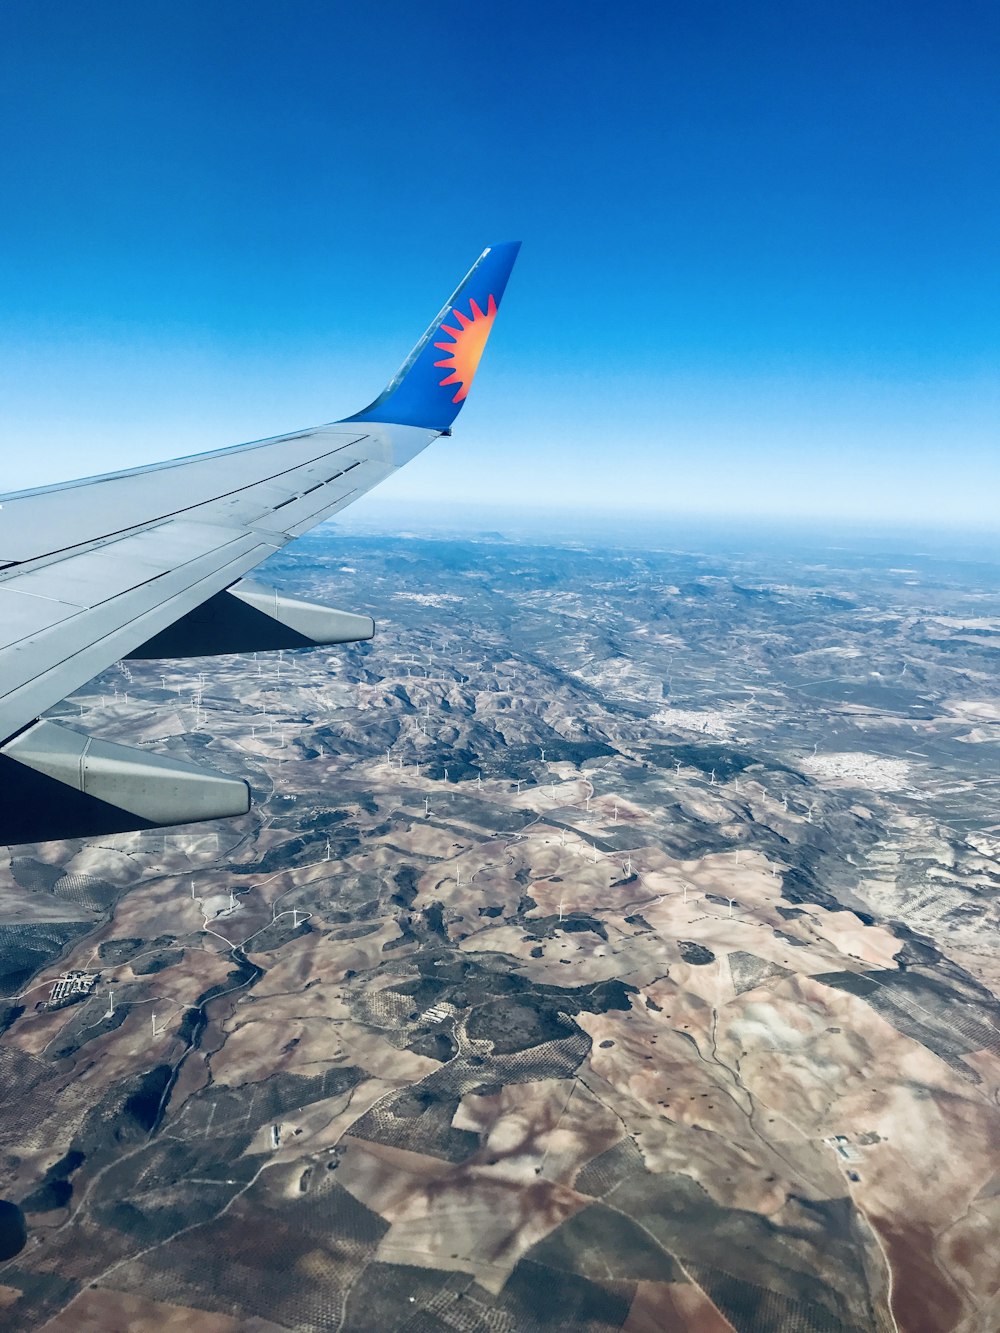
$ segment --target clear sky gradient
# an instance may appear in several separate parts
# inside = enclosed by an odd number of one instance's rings
[[[489,350],[456,432],[384,488],[387,500],[523,502],[705,513],[1000,526],[1000,256],[1000,9],[976,0],[951,7],[911,0],[577,4],[183,0],[151,2],[7,0],[0,9],[0,100],[4,164],[0,235],[0,489],[23,487],[238,442],[336,418],[371,401],[484,243],[515,238],[525,242]]]

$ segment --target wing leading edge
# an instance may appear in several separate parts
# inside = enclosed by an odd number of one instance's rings
[[[112,663],[127,657],[179,657],[347,642],[372,637],[371,619],[303,602],[248,582],[243,576],[288,542],[351,504],[450,429],[469,391],[520,245],[511,242],[485,250],[384,391],[369,407],[342,422],[160,464],[0,497],[0,792],[0,844],[111,832],[229,816],[249,809],[249,789],[242,780],[90,738],[39,716]]]

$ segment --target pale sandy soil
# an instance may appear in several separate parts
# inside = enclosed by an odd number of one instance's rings
[[[951,699],[944,702],[942,706],[943,710],[953,716],[969,722],[992,723],[1000,723],[1000,702],[994,699],[978,701],[959,699]]]
[[[862,752],[821,753],[804,759],[800,763],[801,768],[822,783],[859,787],[875,791],[889,792],[905,790],[912,787],[912,765],[902,760],[890,759]]]
[[[721,739],[725,739],[731,736],[737,723],[738,715],[730,712],[709,709],[701,710],[686,709],[672,706],[660,710],[650,720],[667,731],[690,731]]]

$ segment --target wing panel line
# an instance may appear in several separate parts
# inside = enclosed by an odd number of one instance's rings
[[[214,567],[164,600],[133,608],[128,621],[95,638],[80,642],[73,651],[24,677],[0,698],[0,743],[120,658],[171,624],[187,611],[230,584],[287,543],[282,540],[255,543],[223,565]],[[140,595],[148,591],[147,585],[125,594],[123,600],[140,600]],[[40,644],[51,636],[47,633],[37,637],[33,644]],[[58,628],[63,636],[69,627],[64,621]],[[85,612],[75,619],[90,620]]]
[[[142,521],[141,526],[147,527],[182,514],[190,513],[203,506],[217,504],[221,501],[252,491],[256,487],[273,483],[303,468],[311,466],[361,442],[369,436],[361,435],[334,449],[328,449],[307,459],[230,489],[169,511],[157,513]],[[86,542],[74,543],[45,552],[43,559],[55,557],[66,558],[67,552],[80,548],[85,549],[97,543],[116,538],[135,529],[138,525],[133,524],[110,530],[89,538]],[[3,501],[4,512],[8,518],[14,513],[15,500]],[[17,562],[23,572],[23,565],[31,563],[30,559]],[[0,537],[2,537],[2,523],[0,523]],[[4,578],[0,572],[0,582]]]

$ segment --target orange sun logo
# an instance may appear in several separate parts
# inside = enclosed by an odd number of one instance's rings
[[[438,382],[442,386],[456,384],[460,386],[452,399],[452,403],[460,403],[466,398],[482,355],[497,312],[497,307],[494,297],[490,294],[485,314],[475,300],[471,301],[472,318],[468,317],[455,307],[453,313],[459,325],[458,329],[442,323],[439,330],[451,336],[452,342],[435,342],[433,346],[449,354],[447,358],[434,363],[435,367],[446,369],[452,372]]]

